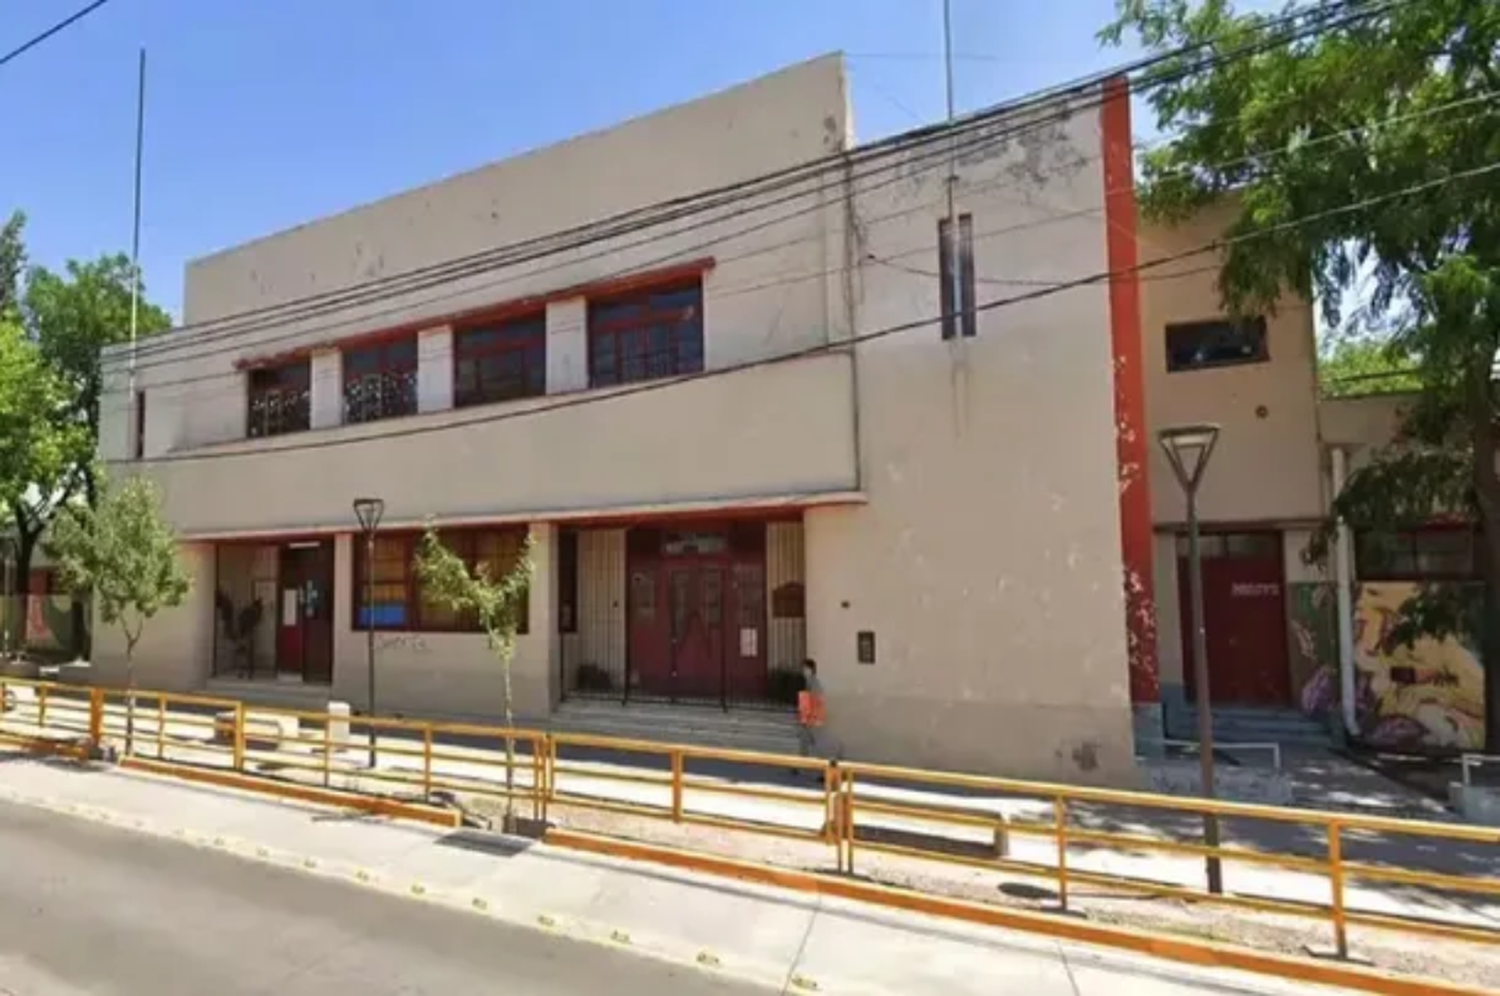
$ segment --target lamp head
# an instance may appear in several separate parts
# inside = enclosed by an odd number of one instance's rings
[[[1181,486],[1189,493],[1196,492],[1214,448],[1220,431],[1220,425],[1212,423],[1197,423],[1169,427],[1159,431],[1158,440]]]
[[[380,524],[384,509],[384,500],[377,498],[357,498],[352,503],[355,514],[363,532],[367,534],[374,533]]]

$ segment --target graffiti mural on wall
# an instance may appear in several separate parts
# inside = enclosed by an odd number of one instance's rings
[[[1400,618],[1402,606],[1418,591],[1418,585],[1407,581],[1362,584],[1355,604],[1354,633],[1356,660],[1356,718],[1363,742],[1380,748],[1419,751],[1477,750],[1483,748],[1483,674],[1474,640],[1467,637],[1417,640],[1412,646],[1383,650],[1385,637]],[[1298,685],[1300,706],[1311,715],[1328,716],[1339,709],[1339,688],[1335,591],[1332,584],[1296,585],[1292,612],[1294,676],[1310,675]]]
[[[1477,750],[1484,746],[1483,672],[1476,641],[1464,634],[1443,640],[1419,639],[1413,646],[1382,650],[1386,634],[1400,619],[1402,606],[1419,590],[1416,583],[1389,582],[1362,585],[1355,611],[1355,639],[1359,679],[1359,714],[1366,741],[1382,747]]]

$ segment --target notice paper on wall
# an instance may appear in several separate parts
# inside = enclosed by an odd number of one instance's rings
[[[285,588],[283,592],[282,602],[283,606],[282,617],[282,626],[287,627],[294,627],[298,625],[299,617],[299,590],[295,588]]]
[[[740,655],[747,658],[756,657],[758,653],[758,629],[753,627],[746,627],[740,629]]]

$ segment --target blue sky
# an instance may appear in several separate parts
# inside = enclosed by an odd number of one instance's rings
[[[142,261],[150,298],[179,313],[183,264],[191,258],[729,85],[830,50],[848,52],[859,138],[866,140],[941,118],[944,105],[940,0],[221,0],[112,0],[105,7],[0,70],[0,104],[6,108],[7,153],[0,157],[0,214],[26,210],[31,257],[44,266],[129,248],[136,62],[139,46],[149,51]],[[1101,49],[1093,35],[1113,12],[1113,0],[953,0],[958,109],[973,109],[1133,58],[1134,51]],[[5,51],[82,6],[84,0],[4,0],[0,51]]]

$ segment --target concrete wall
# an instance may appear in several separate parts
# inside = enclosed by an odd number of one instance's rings
[[[376,705],[383,712],[459,718],[498,722],[504,711],[503,670],[481,633],[376,633]],[[511,668],[514,710],[518,720],[546,717],[556,697],[555,532],[550,526],[534,525],[531,530],[533,571],[528,632],[517,637]],[[335,549],[335,589],[333,697],[363,707],[368,697],[367,633],[353,628],[352,600],[346,596],[353,579],[353,536],[339,535]]]
[[[868,507],[808,510],[805,517],[809,653],[818,660],[828,694],[830,730],[852,757],[1076,780],[1128,781],[1134,770],[1126,655],[1110,318],[1106,288],[1091,285],[1038,301],[981,312],[978,337],[956,344],[941,342],[936,323],[866,342],[858,348],[862,485]],[[1059,124],[996,142],[963,158],[956,193],[959,210],[974,215],[976,273],[1016,281],[1058,280],[1107,270],[1099,112],[1092,107]],[[855,208],[864,222],[860,258],[900,262],[912,270],[935,272],[945,170],[914,170],[898,184],[857,190]],[[861,270],[856,331],[863,335],[939,314],[938,285],[934,277],[871,261]],[[855,648],[861,631],[875,634],[876,663],[858,664]],[[978,288],[981,302],[1009,296],[1018,288],[986,283]]]
[[[145,623],[135,654],[135,676],[138,687],[174,691],[199,690],[210,675],[215,634],[214,585],[215,571],[214,546],[204,543],[184,543],[180,549],[181,562],[193,585],[181,606],[162,610]],[[126,641],[118,624],[104,621],[96,609],[93,630],[93,679],[105,685],[124,685],[126,681]]]
[[[1222,431],[1200,492],[1200,513],[1206,522],[1271,522],[1319,518],[1326,508],[1319,449],[1314,317],[1308,303],[1288,297],[1267,320],[1270,362],[1167,373],[1164,329],[1170,323],[1210,319],[1226,315],[1217,284],[1217,254],[1201,254],[1142,272],[1142,316],[1148,425],[1152,434],[1151,467],[1153,518],[1156,523],[1181,523],[1186,519],[1182,493],[1154,437],[1161,427],[1207,421],[1220,423]],[[1233,218],[1236,206],[1231,202],[1177,226],[1143,225],[1139,242],[1143,264],[1213,242]]]

